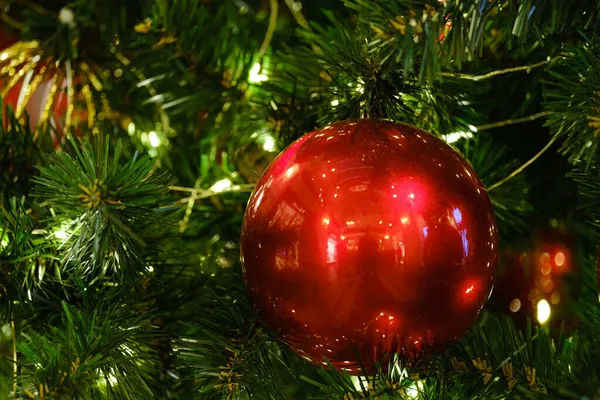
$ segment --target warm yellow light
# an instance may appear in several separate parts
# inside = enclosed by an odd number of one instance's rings
[[[338,106],[339,104],[339,100],[335,99],[336,100],[331,101],[331,105],[334,107]]]
[[[406,389],[406,394],[408,398],[415,399],[419,397],[419,395],[423,390],[424,386],[422,382],[423,381],[417,381],[414,383]]]
[[[66,230],[66,226],[64,226],[62,227],[54,233],[54,236],[62,241],[64,241],[68,239],[69,235],[67,231]]]
[[[473,137],[473,135],[471,132],[463,131],[458,131],[460,132],[455,132],[448,134],[442,136],[443,140],[444,140],[448,143],[452,143],[456,142],[460,139],[462,138],[469,139]]]
[[[160,140],[156,132],[152,131],[148,133],[148,139],[151,146],[156,148],[157,147],[160,145]]]
[[[520,299],[516,298],[515,297],[510,303],[509,307],[511,312],[517,312],[519,311],[521,307],[521,303]]]
[[[274,138],[270,136],[267,136],[264,141],[263,145],[263,149],[266,151],[273,151],[275,148],[276,143]]]
[[[565,254],[563,252],[559,252],[555,255],[555,259],[554,260],[556,265],[559,267],[563,266],[566,260]]]
[[[261,72],[261,66],[259,63],[255,63],[252,67],[249,73],[249,77],[248,78],[249,82],[254,83],[262,82],[268,80],[268,79],[267,75],[259,73]]]
[[[216,193],[222,192],[231,187],[232,183],[230,179],[226,178],[216,182],[210,189],[211,190]]]
[[[544,299],[541,299],[537,304],[537,318],[539,322],[543,324],[545,323],[549,320],[551,313],[551,308],[549,303]]]
[[[0,241],[0,248],[5,248],[9,243],[8,238],[5,236],[4,235]]]
[[[128,125],[127,130],[129,135],[131,136],[135,134],[136,128],[134,123],[132,122],[131,121]]]

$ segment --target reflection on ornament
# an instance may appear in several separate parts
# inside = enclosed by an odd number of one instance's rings
[[[537,317],[538,321],[542,324],[546,323],[549,319],[551,314],[551,308],[549,303],[544,299],[541,299],[537,304]]]

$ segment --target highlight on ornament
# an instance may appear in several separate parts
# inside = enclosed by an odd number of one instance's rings
[[[384,366],[390,353],[397,353],[410,364],[424,355],[442,351],[471,327],[490,293],[497,259],[497,231],[490,201],[480,181],[468,163],[445,142],[416,127],[377,119],[339,122],[307,134],[286,148],[271,164],[260,179],[248,203],[242,229],[241,252],[248,292],[262,319],[301,356],[323,366],[325,357],[337,368],[356,374],[372,373],[377,362]]]

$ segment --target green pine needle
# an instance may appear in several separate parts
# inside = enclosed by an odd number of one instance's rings
[[[168,200],[168,188],[174,181],[166,174],[155,171],[154,162],[145,156],[138,158],[137,154],[122,165],[122,145],[119,141],[111,155],[108,141],[99,140],[95,147],[86,141],[80,148],[72,138],[73,153],[57,153],[51,156],[49,165],[41,169],[39,178],[35,179],[35,195],[52,209],[58,218],[52,221],[54,233],[49,236],[63,241],[65,269],[77,275],[94,279],[107,275],[131,276],[143,266],[143,259],[147,241],[154,240],[164,230],[165,214],[158,208]]]

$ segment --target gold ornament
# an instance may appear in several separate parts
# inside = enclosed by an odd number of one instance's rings
[[[93,91],[101,92],[103,88],[95,68],[84,61],[59,60],[52,56],[47,56],[39,41],[20,41],[1,51],[0,52],[0,81],[7,81],[0,91],[0,96],[4,97],[21,81],[21,92],[15,112],[18,119],[22,116],[31,97],[42,82],[50,81],[50,88],[41,112],[39,123],[42,128],[47,127],[52,113],[62,93],[61,86],[66,83],[66,96],[67,106],[65,116],[64,133],[68,132],[73,125],[74,100],[80,92],[86,104],[88,128],[92,128],[95,122],[96,111],[93,99]],[[80,80],[82,85],[81,90],[76,93],[74,78]]]

